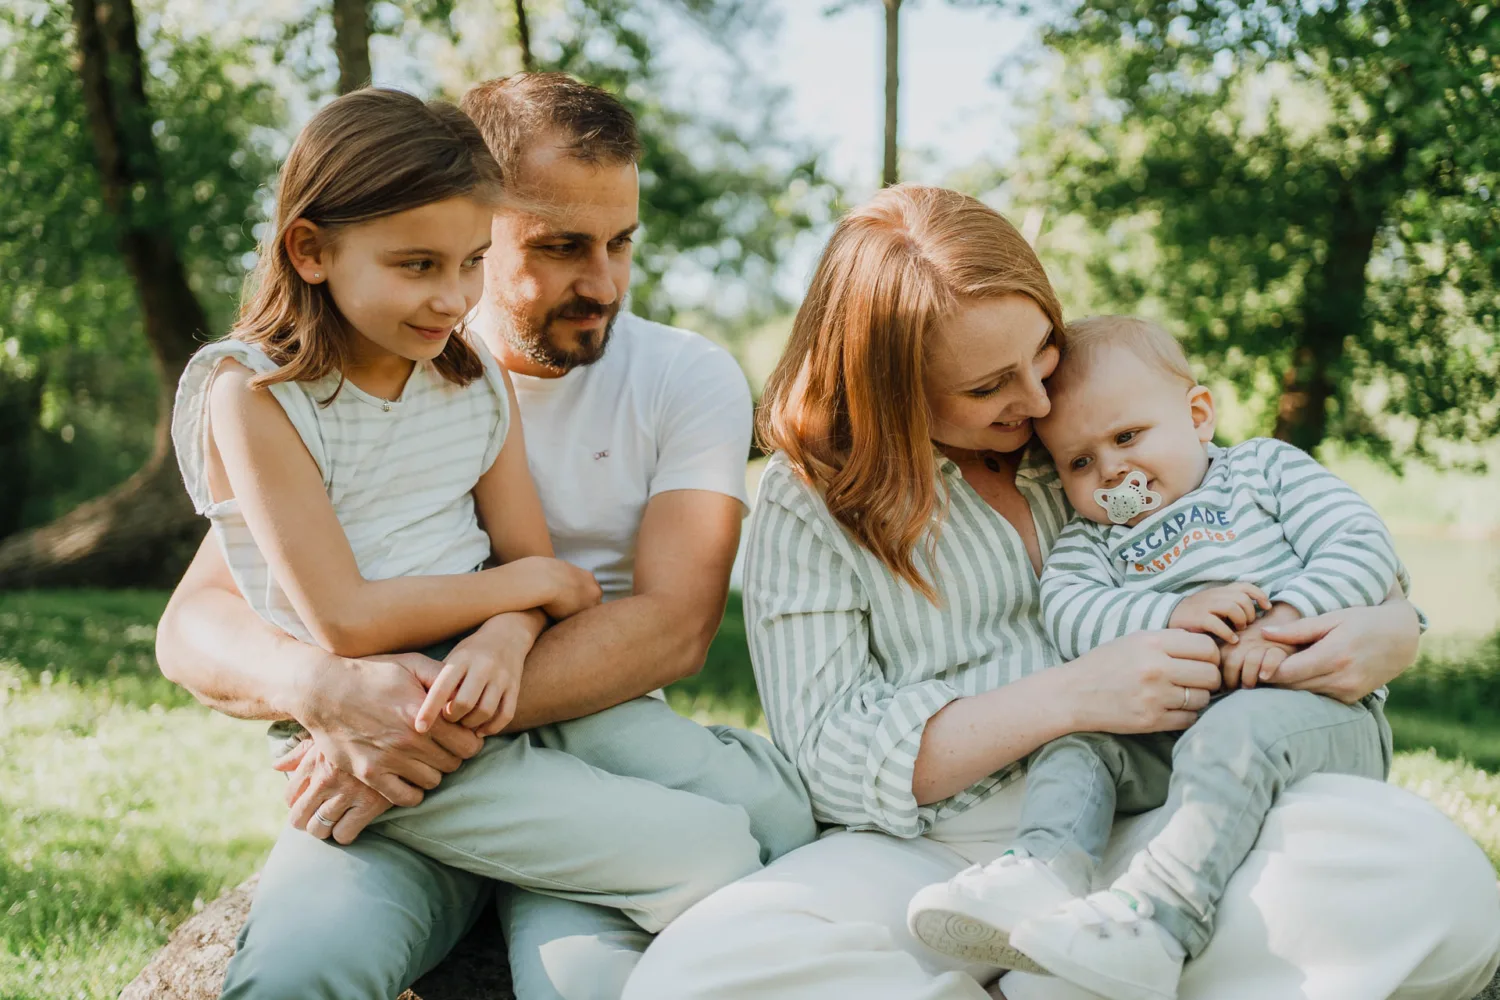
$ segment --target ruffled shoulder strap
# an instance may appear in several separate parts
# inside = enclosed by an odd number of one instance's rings
[[[257,347],[230,337],[205,345],[189,360],[177,387],[172,420],[172,436],[179,465],[187,490],[198,514],[207,514],[213,505],[207,474],[209,420],[208,405],[212,381],[222,361],[232,358],[258,374],[276,371],[279,366]],[[326,482],[327,478],[326,452],[317,418],[317,405],[310,395],[297,383],[281,382],[268,387],[281,405],[304,442]]]

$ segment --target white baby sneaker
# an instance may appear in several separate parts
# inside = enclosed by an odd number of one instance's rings
[[[908,925],[912,934],[926,946],[938,952],[974,963],[1044,974],[1045,970],[1010,946],[1010,931],[1027,918],[1054,912],[1066,902],[1077,899],[1059,877],[1039,861],[1023,854],[1008,852],[989,865],[973,865],[946,882],[929,885],[914,895],[908,907]]]
[[[1021,922],[1011,936],[1011,945],[1052,974],[1111,1000],[1175,1000],[1185,956],[1184,948],[1159,924],[1152,920],[1150,904],[1116,889],[1069,901],[1055,912]]]

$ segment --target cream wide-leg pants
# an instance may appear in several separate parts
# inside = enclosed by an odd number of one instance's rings
[[[1180,1000],[1458,1000],[1478,994],[1500,964],[1500,897],[1492,868],[1477,846],[1429,803],[1392,785],[1347,776],[1314,775],[1287,789],[1269,815],[1253,851],[1228,885],[1212,942],[1184,971]],[[913,841],[874,833],[834,832],[701,901],[666,929],[646,952],[626,986],[625,1000],[983,1000],[997,970],[962,965],[926,950],[905,929],[907,901],[923,885],[949,878],[972,862],[987,862],[1006,848],[1019,811],[1024,783],[1017,782],[983,804]],[[1154,831],[1150,813],[1118,822],[1097,881],[1108,885]],[[1085,1000],[1092,995],[1055,979],[1011,973],[998,983],[1007,1000]]]

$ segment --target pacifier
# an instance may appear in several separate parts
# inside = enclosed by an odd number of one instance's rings
[[[1127,474],[1120,484],[1109,490],[1094,490],[1094,499],[1106,512],[1111,522],[1118,525],[1126,524],[1140,514],[1156,509],[1162,505],[1162,495],[1147,488],[1148,477],[1137,469]]]

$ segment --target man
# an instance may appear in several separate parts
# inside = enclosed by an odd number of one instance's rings
[[[558,556],[595,573],[606,601],[543,632],[527,653],[518,709],[508,730],[547,748],[607,744],[619,727],[668,709],[641,697],[698,670],[722,615],[745,503],[743,470],[749,435],[748,388],[730,356],[701,338],[622,314],[638,217],[638,140],[630,113],[607,93],[557,74],[525,74],[478,85],[463,100],[502,166],[507,183],[486,262],[486,298],[472,330],[513,374],[530,460]],[[574,830],[592,835],[590,803],[536,788],[519,794],[472,731],[441,720],[423,735],[411,723],[440,664],[417,654],[341,659],[272,631],[240,599],[217,545],[206,539],[164,614],[157,642],[162,671],[210,706],[236,717],[295,721],[312,736],[277,767],[292,771],[293,823],[274,848],[226,983],[225,997],[391,997],[447,953],[489,896],[490,882],[433,860],[381,832],[391,805],[420,808],[427,793],[461,814],[462,826],[509,850],[566,851]],[[500,893],[500,913],[520,1000],[616,996],[649,936],[615,910],[507,888]],[[717,753],[664,755],[669,788],[698,792],[731,776],[766,860],[812,837],[810,810],[793,768],[759,737],[715,727]],[[537,633],[522,616],[507,616],[519,649]],[[449,854],[472,849],[459,836],[441,845]],[[527,811],[544,801],[546,817]]]

